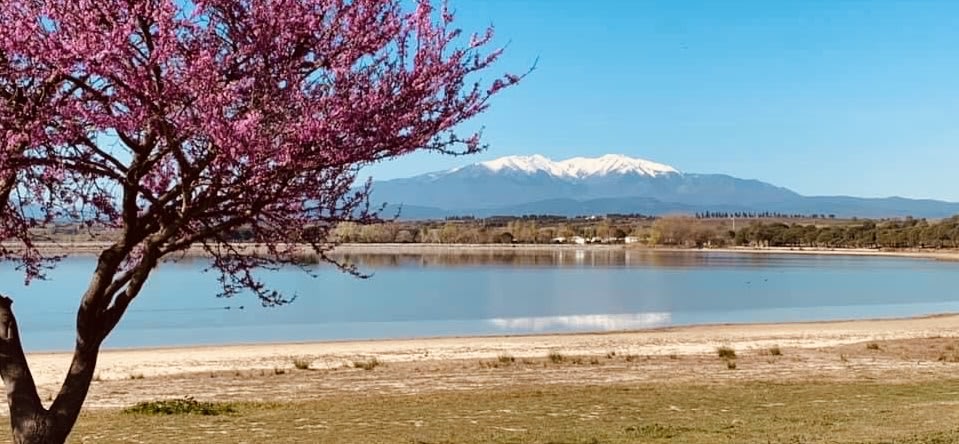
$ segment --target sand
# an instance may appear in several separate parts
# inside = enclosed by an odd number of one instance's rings
[[[120,407],[140,400],[187,395],[238,400],[288,400],[353,390],[381,390],[409,393],[441,389],[474,389],[492,385],[540,383],[594,383],[648,381],[724,381],[729,379],[780,380],[793,378],[836,379],[869,377],[910,380],[925,377],[945,377],[955,372],[936,351],[959,342],[959,314],[918,318],[832,322],[699,326],[628,332],[487,337],[469,337],[214,346],[103,351],[88,407]],[[28,355],[41,393],[54,394],[71,358],[68,353],[37,353]],[[490,373],[483,368],[503,355],[533,363],[544,361],[550,351],[581,358],[547,371]],[[742,372],[715,372],[721,364],[715,353],[718,346],[733,347],[740,356]],[[890,354],[870,351],[863,343],[897,344],[902,351]],[[352,369],[354,362],[375,358],[385,364],[374,371]],[[768,362],[768,350],[774,346],[785,350],[783,359]],[[293,362],[297,357],[309,363],[311,371],[296,371]],[[639,360],[649,367],[644,372],[629,371]],[[601,360],[609,365],[584,365]],[[936,341],[936,348],[921,341]]]

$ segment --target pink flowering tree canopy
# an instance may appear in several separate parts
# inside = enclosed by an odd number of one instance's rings
[[[454,27],[452,10],[426,1],[370,0],[6,0],[0,2],[0,239],[0,256],[23,268],[27,280],[41,277],[57,258],[44,256],[29,230],[62,219],[101,224],[118,230],[120,239],[102,251],[88,287],[78,290],[77,344],[73,362],[60,393],[49,408],[42,407],[24,360],[9,298],[0,299],[0,323],[14,327],[0,334],[0,374],[7,386],[15,437],[21,442],[52,442],[67,437],[86,394],[99,348],[163,257],[199,247],[211,257],[226,295],[249,289],[266,305],[281,304],[287,299],[260,284],[255,269],[295,263],[304,252],[326,257],[329,230],[342,220],[375,221],[368,199],[369,184],[356,186],[360,167],[422,150],[461,155],[482,149],[479,134],[458,134],[457,127],[485,110],[491,96],[522,79],[515,75],[481,77],[502,52],[488,48],[493,30],[466,36]],[[245,251],[229,243],[225,233],[249,226],[258,249]]]

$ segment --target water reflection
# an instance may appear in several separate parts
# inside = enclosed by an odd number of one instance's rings
[[[670,325],[672,317],[670,313],[663,312],[659,313],[610,314],[558,316],[536,317],[502,318],[490,319],[488,323],[500,330],[541,332],[551,330],[582,330],[601,331],[630,330],[659,327]]]
[[[333,257],[344,262],[364,267],[379,268],[402,267],[487,267],[491,266],[514,267],[646,267],[691,268],[736,266],[759,267],[779,265],[816,265],[817,257],[798,256],[783,254],[742,254],[701,250],[683,250],[671,251],[628,249],[606,250],[573,249],[551,250],[493,250],[445,249],[438,251],[427,251],[411,253],[373,253],[361,252],[335,253]],[[831,261],[842,260],[832,256]]]

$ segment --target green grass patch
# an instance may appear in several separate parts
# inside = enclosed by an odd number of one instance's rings
[[[176,399],[142,402],[123,410],[122,413],[128,414],[151,415],[190,415],[215,416],[236,413],[236,411],[232,404],[224,403],[202,402],[188,396],[180,399]]]

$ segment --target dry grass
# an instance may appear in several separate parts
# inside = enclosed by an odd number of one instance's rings
[[[745,383],[714,385],[656,383],[591,386],[539,385],[464,391],[447,391],[414,396],[353,393],[296,403],[231,403],[232,413],[221,416],[183,415],[129,415],[114,411],[85,412],[81,417],[72,442],[122,443],[129,442],[203,442],[209,444],[245,442],[296,443],[310,442],[365,443],[635,443],[768,443],[828,442],[917,444],[959,442],[959,409],[954,407],[959,380],[903,384],[867,382],[839,383]],[[7,436],[6,422],[1,422],[0,436]]]

